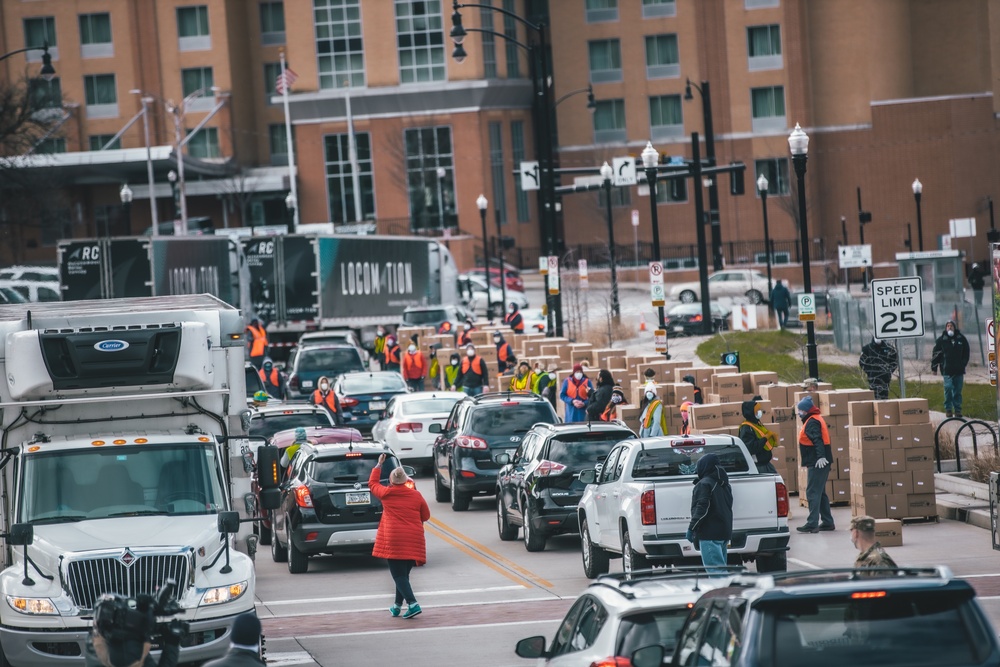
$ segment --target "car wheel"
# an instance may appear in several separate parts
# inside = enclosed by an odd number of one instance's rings
[[[507,513],[499,490],[497,496],[497,518],[499,538],[503,541],[512,541],[517,539],[518,535],[518,527],[511,525],[508,521]]]
[[[782,572],[786,572],[788,567],[787,558],[787,552],[782,552],[778,553],[762,556],[758,556],[756,560],[756,568],[758,573]]]
[[[258,527],[259,543],[266,546],[272,544],[272,530],[270,527],[264,526],[262,522],[257,522],[254,524]]]
[[[610,560],[608,552],[592,543],[585,517],[581,517],[581,543],[584,572],[585,576],[592,579],[609,572],[610,564]]]
[[[747,291],[745,295],[750,302],[755,305],[760,305],[763,301],[763,297],[760,291],[753,289]]]
[[[300,551],[295,545],[291,538],[290,531],[286,531],[288,558],[287,557],[288,569],[291,574],[298,574],[307,572],[308,568],[308,555]],[[289,523],[286,519],[286,530]]]
[[[450,490],[451,504],[453,511],[459,512],[463,512],[468,510],[472,496],[458,492],[454,473],[452,473],[451,478],[452,481]]]
[[[444,485],[436,471],[434,472],[434,482],[435,500],[438,502],[448,502],[450,498],[449,491]]]
[[[637,571],[650,568],[649,562],[646,556],[637,552],[632,548],[629,530],[626,528],[623,533],[622,538],[622,547],[623,571],[627,574],[631,574]]]
[[[280,540],[276,532],[272,535],[271,546],[271,550],[272,560],[277,563],[286,562],[288,555],[287,549],[280,544]]]
[[[527,551],[532,552],[539,552],[544,550],[546,545],[546,536],[533,527],[533,513],[530,500],[526,499],[522,501],[523,523],[523,532],[524,544]]]
[[[695,293],[691,290],[685,290],[680,293],[680,301],[683,303],[692,303],[697,301],[697,297]]]

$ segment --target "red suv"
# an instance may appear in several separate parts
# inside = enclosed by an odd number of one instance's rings
[[[524,291],[524,283],[518,270],[506,268],[505,274],[506,278],[506,288],[522,292]],[[489,270],[490,283],[499,286],[500,271],[499,267],[491,266]],[[484,268],[478,267],[469,272],[475,275],[484,276]]]

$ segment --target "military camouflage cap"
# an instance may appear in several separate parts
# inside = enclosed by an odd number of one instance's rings
[[[875,528],[875,520],[872,516],[864,515],[853,517],[850,524],[850,529],[856,529],[862,532],[874,532]]]

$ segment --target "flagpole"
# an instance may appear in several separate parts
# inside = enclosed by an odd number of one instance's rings
[[[280,51],[280,75],[283,81],[282,90],[288,157],[290,193],[294,202],[293,215],[293,233],[297,231],[300,223],[300,204],[297,194],[296,172],[292,128],[290,120],[288,90],[290,85],[286,75],[286,64],[284,51]]]
[[[350,91],[348,91],[345,97],[349,147],[349,160],[351,167],[353,196],[353,200],[355,212],[355,222],[359,223],[363,221],[363,213],[361,207],[361,197],[360,188],[359,167],[356,147]]]

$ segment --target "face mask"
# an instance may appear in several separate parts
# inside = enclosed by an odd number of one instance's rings
[[[508,310],[510,313],[514,313],[515,312],[515,308],[513,307],[509,307]]]
[[[578,381],[582,379],[583,377],[583,373],[581,372],[578,372],[574,373],[574,378]]]
[[[518,379],[522,379],[524,376],[526,371],[520,370],[517,373],[517,377]]]
[[[806,413],[804,412],[799,412],[798,415],[800,419],[804,420],[806,417]]]
[[[329,385],[326,383],[321,383],[320,386],[321,391],[326,391],[329,389]]]
[[[412,345],[408,346],[408,352],[412,354],[413,353],[415,353],[417,349],[415,345]]]
[[[759,410],[755,413],[757,419],[761,419],[763,415],[763,411]]]
[[[646,399],[651,401],[655,399],[656,396],[654,392],[646,392],[645,395]]]
[[[471,329],[471,325],[467,324],[466,323],[463,327],[463,328],[465,331],[469,331]]]
[[[611,399],[612,403],[617,404],[621,403],[622,399],[620,396],[614,395],[613,395]]]
[[[949,337],[953,337],[955,334],[956,333],[952,330],[947,330],[947,334]]]
[[[475,351],[473,350],[467,350],[467,355],[470,359],[471,358],[475,356]]]
[[[378,333],[379,336],[383,336],[385,335],[385,331],[381,329],[379,329],[377,333]]]
[[[459,364],[459,360],[456,359],[452,359],[451,362],[450,362],[452,366],[456,366]]]

